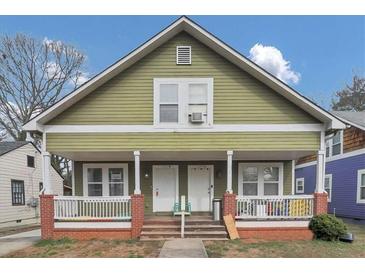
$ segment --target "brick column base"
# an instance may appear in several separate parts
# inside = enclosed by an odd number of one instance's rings
[[[313,211],[314,216],[321,214],[327,213],[328,211],[328,199],[327,201],[328,196],[327,193],[314,193],[314,213]]]
[[[236,215],[236,194],[225,193],[223,196],[223,216],[225,216],[231,214],[234,219]]]
[[[132,195],[131,198],[131,212],[132,216],[131,225],[131,237],[133,238],[137,238],[140,236],[144,221],[144,196],[143,194],[139,194],[137,195]]]
[[[41,239],[51,239],[53,238],[54,226],[54,195],[49,195],[44,194],[40,195],[40,203],[41,225]]]

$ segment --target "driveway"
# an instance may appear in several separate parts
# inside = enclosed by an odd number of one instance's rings
[[[40,229],[35,229],[37,230],[28,231],[2,237],[0,237],[0,256],[4,256],[9,253],[18,250],[32,245],[38,241],[40,240]]]

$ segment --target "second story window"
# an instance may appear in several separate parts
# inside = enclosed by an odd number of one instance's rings
[[[190,127],[209,126],[213,124],[213,78],[156,78],[154,81],[154,125],[161,127],[170,127],[174,128],[179,127]]]
[[[160,96],[159,105],[159,119],[160,123],[178,123],[179,117],[179,110],[178,89],[178,85],[176,84],[161,84],[160,87],[160,91],[159,98]]]
[[[338,131],[332,138],[326,141],[326,157],[328,157],[338,155],[342,153],[343,131]]]

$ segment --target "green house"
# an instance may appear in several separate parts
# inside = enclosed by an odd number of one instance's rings
[[[270,217],[274,207],[268,208],[267,199],[291,197],[294,193],[294,174],[295,159],[317,153],[317,192],[324,192],[325,133],[345,128],[344,123],[242,55],[188,18],[182,17],[133,51],[97,75],[25,125],[24,130],[43,133],[44,185],[47,193],[52,194],[48,172],[50,153],[73,160],[73,199],[108,199],[144,194],[144,215],[170,214],[183,195],[190,206],[192,215],[204,212],[208,214],[212,211],[213,198],[222,198],[225,193],[233,193],[242,199],[241,210],[236,212],[236,218]],[[255,209],[250,205],[250,200],[256,199]],[[85,210],[84,218],[94,216]],[[81,215],[79,210],[69,218]],[[287,208],[286,217],[292,216]]]

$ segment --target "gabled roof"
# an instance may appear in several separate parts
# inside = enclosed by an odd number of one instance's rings
[[[0,142],[0,156],[4,155],[5,154],[23,146],[31,142],[23,141],[13,141],[11,142]]]
[[[319,120],[326,124],[327,129],[340,129],[345,128],[345,124],[330,113],[303,96],[262,68],[248,59],[194,22],[187,17],[183,16],[169,26],[127,55],[85,83],[73,92],[66,96],[51,107],[40,114],[24,125],[24,130],[31,131],[43,131],[42,125],[46,123],[72,105],[112,78],[120,73],[139,60],[182,31],[186,32],[211,49],[271,88]]]
[[[365,111],[360,112],[346,111],[332,111],[331,113],[344,121],[352,126],[353,126],[365,131]]]

